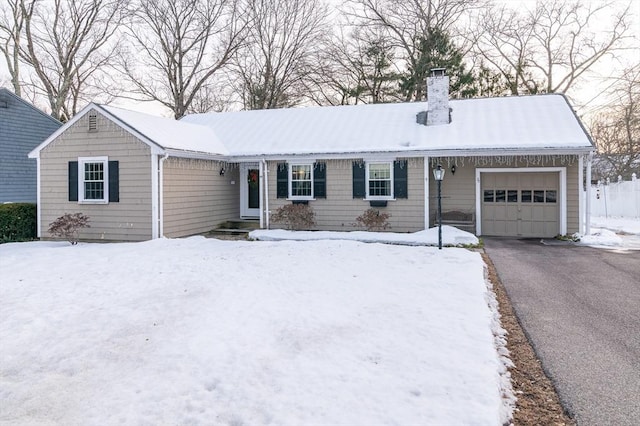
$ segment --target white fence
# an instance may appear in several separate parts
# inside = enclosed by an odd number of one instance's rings
[[[633,218],[640,218],[640,180],[634,174],[631,181],[603,182],[599,182],[598,185],[592,185],[591,196],[591,216],[615,216]]]

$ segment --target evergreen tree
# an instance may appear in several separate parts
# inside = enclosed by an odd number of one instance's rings
[[[397,81],[399,77],[397,73],[394,69],[394,57],[390,44],[383,38],[379,38],[367,42],[361,62],[358,64],[361,71],[360,82],[358,86],[358,97],[370,103],[379,103],[392,102],[397,100]]]
[[[424,100],[424,91],[426,79],[432,68],[445,68],[450,78],[450,97],[455,98],[467,98],[477,95],[477,89],[474,85],[474,77],[471,71],[467,71],[463,59],[463,53],[456,46],[445,31],[438,28],[430,28],[426,34],[419,36],[416,42],[417,60],[409,63],[406,71],[400,78],[400,90],[407,101],[414,100]]]

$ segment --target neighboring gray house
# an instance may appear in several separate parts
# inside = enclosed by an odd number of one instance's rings
[[[37,196],[37,174],[36,161],[27,157],[28,153],[45,140],[63,124],[43,112],[5,88],[0,88],[0,203],[9,202],[36,202]]]
[[[588,216],[588,197],[583,196],[585,178],[590,179],[590,163],[594,145],[564,96],[558,94],[459,100],[448,101],[448,76],[436,75],[428,80],[428,102],[298,108],[189,115],[177,121],[92,103],[30,153],[39,165],[38,235],[45,238],[48,223],[66,212],[82,212],[91,217],[91,227],[80,234],[84,240],[144,240],[161,237],[178,237],[206,232],[225,221],[240,218],[257,220],[262,228],[274,227],[271,216],[278,207],[293,203],[306,203],[315,211],[318,230],[353,230],[356,217],[371,207],[389,213],[392,232],[414,232],[435,225],[437,192],[432,170],[440,164],[446,169],[442,201],[443,211],[479,235],[534,237],[550,237],[582,231],[581,217]]]

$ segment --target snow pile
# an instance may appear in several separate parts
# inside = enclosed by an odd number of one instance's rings
[[[143,243],[103,244],[25,243],[0,245],[0,360],[0,423],[16,425],[191,424],[251,425],[358,424],[468,424],[501,425],[510,419],[503,379],[504,366],[494,344],[495,314],[489,309],[481,255],[467,250],[359,243],[348,241],[278,242],[221,241],[197,237],[180,240],[159,239]]]
[[[591,234],[583,236],[579,239],[581,244],[598,246],[618,246],[622,245],[622,241],[621,237],[614,232],[606,229],[601,229],[591,228]]]
[[[438,228],[434,227],[430,229],[412,233],[373,232],[359,231],[343,232],[331,231],[299,231],[277,230],[256,230],[249,233],[249,238],[255,240],[270,241],[293,240],[300,241],[323,240],[347,240],[364,242],[421,246],[438,246]],[[442,229],[442,235],[443,245],[452,246],[476,245],[480,242],[475,235],[458,229],[454,227],[445,225]]]
[[[493,285],[488,276],[488,272],[485,265],[485,282],[488,289],[491,289],[485,295],[486,304],[490,307],[492,314],[491,326],[494,336],[494,343],[501,360],[501,367],[499,371],[501,379],[501,389],[503,401],[502,412],[502,418],[511,419],[517,400],[513,390],[509,368],[514,367],[507,345],[507,331],[503,328],[500,320],[499,305],[495,292],[493,290]]]
[[[640,249],[640,219],[613,217],[591,216],[591,234],[585,236],[577,235],[580,239],[581,244],[599,247],[615,248],[636,250]]]

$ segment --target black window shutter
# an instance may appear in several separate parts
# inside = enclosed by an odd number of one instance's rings
[[[119,202],[119,161],[108,161],[109,185],[109,202]]]
[[[326,163],[322,162],[316,162],[314,165],[314,198],[327,198],[326,193]]]
[[[353,181],[353,198],[366,198],[365,183],[365,163],[360,161],[353,161],[353,173],[352,177]]]
[[[288,198],[288,167],[287,163],[277,163],[277,198]]]
[[[69,161],[68,164],[68,201],[78,201],[78,161]]]
[[[408,187],[407,170],[407,160],[399,160],[394,162],[394,198],[408,198],[408,192],[407,185]]]

